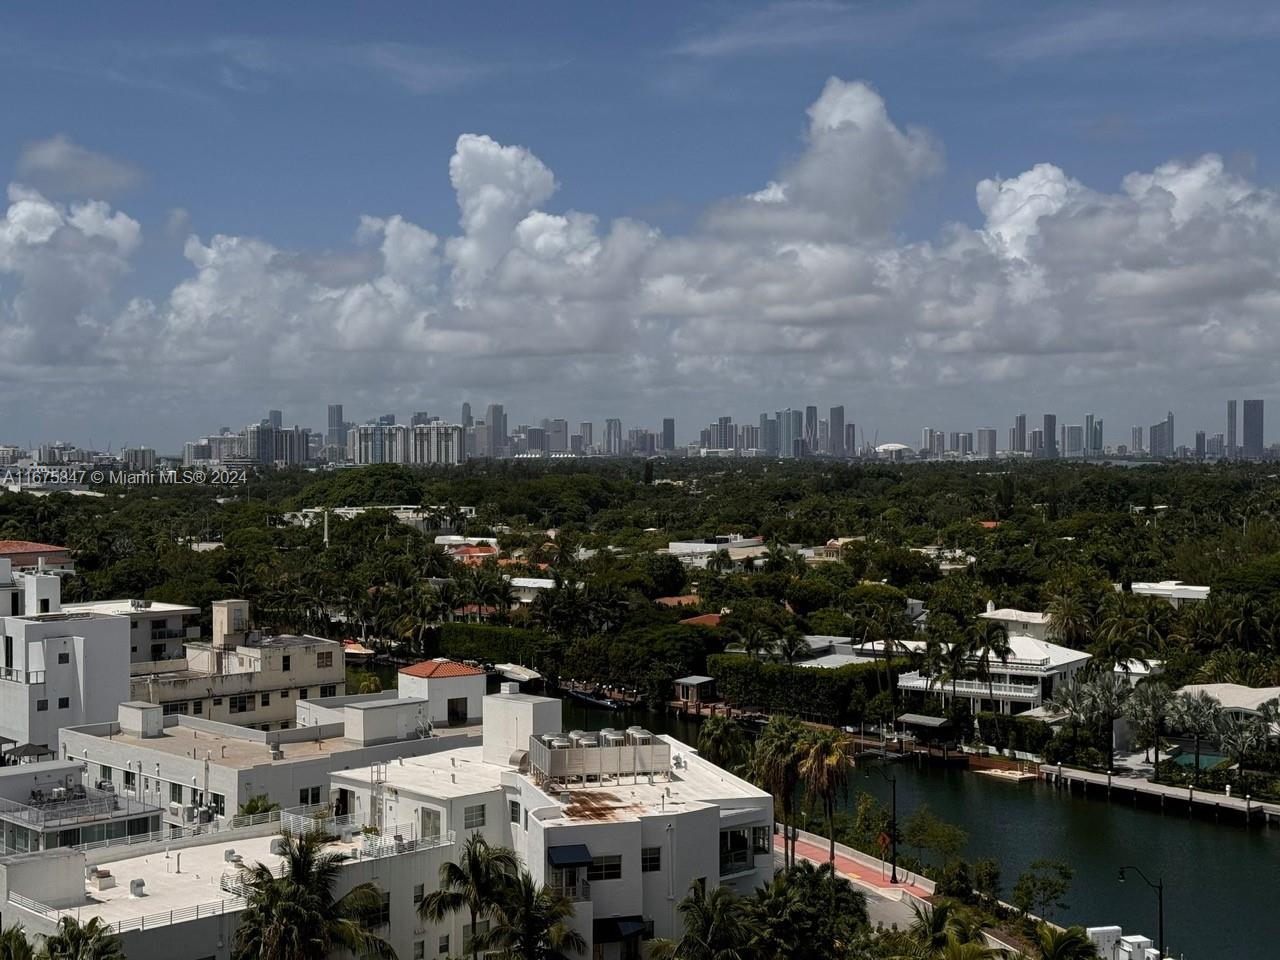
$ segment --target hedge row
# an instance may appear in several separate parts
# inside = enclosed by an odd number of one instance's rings
[[[1005,715],[982,711],[977,716],[978,731],[982,742],[998,750],[1009,749],[1041,755],[1054,736],[1054,731],[1049,725],[1035,718]]]
[[[555,644],[554,640],[540,631],[509,627],[453,622],[440,625],[439,648],[441,655],[455,659],[495,663],[520,663],[540,667],[546,654]]]
[[[707,658],[708,674],[716,679],[718,694],[733,707],[759,709],[769,713],[787,714],[836,723],[847,721],[855,704],[863,704],[883,689],[885,678],[884,665],[877,663],[855,664],[834,669],[803,667],[773,662],[765,662],[739,654],[716,654]],[[895,682],[898,668],[896,664],[891,669],[891,682]]]

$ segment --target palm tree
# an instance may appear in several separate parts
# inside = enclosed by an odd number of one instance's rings
[[[33,944],[26,936],[21,923],[16,923],[0,931],[0,960],[34,960],[35,954]]]
[[[775,644],[775,648],[779,656],[788,664],[792,664],[808,650],[808,645],[803,636],[798,629],[790,627],[782,631]]]
[[[244,879],[247,904],[236,930],[233,952],[233,960],[324,960],[335,953],[348,952],[364,958],[395,958],[395,952],[387,941],[371,931],[378,921],[384,902],[383,892],[371,881],[358,884],[336,899],[333,892],[346,858],[323,849],[330,838],[316,831],[299,836],[284,835],[283,871],[280,877],[262,862],[247,870]]]
[[[249,817],[272,812],[280,809],[280,804],[269,799],[268,794],[258,794],[250,797],[240,806],[237,812],[237,817]]]
[[[125,955],[119,938],[110,931],[110,925],[97,916],[82,924],[74,917],[64,916],[58,922],[55,932],[46,936],[41,946],[40,957],[49,960],[124,960]],[[12,927],[5,931],[6,935],[16,929]]]
[[[1198,783],[1200,772],[1201,739],[1214,733],[1222,703],[1206,691],[1200,690],[1193,694],[1185,691],[1179,694],[1175,701],[1173,709],[1175,725],[1185,733],[1190,733],[1194,739],[1194,756],[1193,783]]]
[[[679,905],[684,931],[679,940],[657,940],[650,944],[650,957],[654,960],[748,960],[752,955],[752,932],[742,903],[729,887],[718,885],[708,889],[706,882],[695,882]]]
[[[476,939],[489,956],[495,956],[501,960],[568,960],[568,955],[584,952],[587,943],[580,933],[569,926],[574,914],[573,904],[564,895],[537,883],[527,871],[521,869],[516,877],[508,877],[492,913],[492,924],[489,930]]]
[[[983,620],[979,618],[973,618],[967,630],[967,638],[970,649],[976,652],[978,657],[978,673],[987,680],[991,710],[998,713],[998,706],[994,697],[994,683],[991,670],[993,657],[1006,667],[1012,652],[1007,630],[1003,625]]]
[[[1049,597],[1046,610],[1049,619],[1048,638],[1054,642],[1073,649],[1082,650],[1088,646],[1089,636],[1092,630],[1093,616],[1078,589],[1063,589]]]
[[[964,938],[968,931],[956,913],[952,902],[945,901],[932,905],[916,903],[911,904],[914,917],[908,929],[909,935],[925,956],[929,957],[944,949],[950,939]]]
[[[1132,691],[1127,679],[1113,672],[1108,672],[1093,677],[1086,684],[1092,719],[1100,725],[1107,741],[1107,754],[1109,767],[1114,747],[1113,727],[1115,719],[1121,715],[1124,703]]]
[[[796,721],[788,717],[774,716],[767,723],[758,737],[752,759],[752,779],[772,794],[780,807],[784,827],[789,833],[793,817],[796,788],[799,782],[800,749],[805,729]],[[784,842],[784,866],[794,863],[794,836],[789,847]]]
[[[1078,731],[1081,724],[1086,722],[1092,717],[1092,705],[1090,693],[1087,685],[1081,682],[1078,677],[1073,677],[1066,682],[1058,686],[1046,701],[1045,706],[1049,709],[1067,715],[1072,731],[1072,751],[1073,757],[1078,748]]]
[[[797,769],[807,794],[822,803],[826,817],[830,847],[829,862],[835,863],[835,814],[838,797],[847,787],[854,768],[855,741],[852,735],[838,730],[812,731],[801,745],[801,758]]]
[[[457,862],[447,861],[440,865],[438,889],[432,891],[418,905],[419,916],[437,924],[453,913],[465,910],[469,916],[471,936],[471,954],[474,960],[479,954],[480,946],[476,931],[477,920],[490,917],[499,903],[508,878],[519,868],[515,853],[506,848],[490,846],[481,833],[475,832],[467,838]]]
[[[746,623],[738,633],[739,643],[745,653],[753,658],[758,658],[766,651],[773,649],[776,640],[775,635],[771,629],[759,621],[753,620]]]
[[[979,940],[963,940],[953,934],[948,936],[946,941],[941,949],[932,954],[938,960],[992,960],[1000,955],[995,950]]]
[[[698,737],[697,748],[699,755],[716,766],[731,770],[738,768],[746,759],[749,753],[749,747],[743,729],[738,723],[723,715],[716,715],[708,718],[702,722]]]
[[[1223,712],[1218,717],[1216,730],[1218,743],[1221,749],[1239,765],[1243,764],[1246,755],[1262,747],[1266,741],[1264,725],[1257,716],[1243,716],[1234,712]]]
[[[1155,753],[1153,780],[1159,781],[1159,735],[1170,714],[1173,698],[1172,692],[1167,685],[1159,681],[1146,681],[1138,684],[1123,705],[1123,714],[1138,730],[1143,738],[1154,745]]]
[[[1084,928],[1077,926],[1062,929],[1043,922],[1036,926],[1036,946],[1039,960],[1090,960],[1098,955]]]

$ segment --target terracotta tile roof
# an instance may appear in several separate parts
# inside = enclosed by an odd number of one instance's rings
[[[34,553],[67,552],[67,547],[22,540],[0,540],[0,555]]]
[[[444,678],[479,675],[486,673],[483,669],[446,659],[432,659],[399,669],[400,674],[421,678]]]
[[[978,525],[986,529],[997,529],[1000,525],[1000,521],[988,520],[978,521]]]
[[[686,595],[659,597],[655,602],[660,605],[667,607],[679,607],[696,605],[700,598],[695,594],[688,594]]]
[[[718,626],[721,619],[721,615],[716,613],[709,613],[678,621],[682,625],[701,625],[713,627]]]

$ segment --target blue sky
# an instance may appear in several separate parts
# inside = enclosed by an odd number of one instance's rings
[[[1129,315],[1154,324],[1164,300],[1131,301],[1122,315],[1103,307],[1070,349],[1071,330],[1046,333],[1025,349],[1000,347],[1000,323],[1058,323],[1073,310],[1093,310],[1133,237],[1117,236],[1111,262],[1086,264],[1044,228],[1016,266],[989,264],[993,296],[948,296],[925,303],[869,279],[867,289],[816,290],[812,271],[787,278],[786,309],[751,316],[715,303],[758,303],[738,274],[719,274],[729,251],[758,265],[799,242],[789,226],[729,236],[714,212],[823,154],[806,113],[832,77],[874,89],[896,134],[927,136],[929,157],[868,231],[850,206],[857,230],[802,240],[849,254],[882,280],[909,256],[932,279],[964,258],[950,223],[980,238],[998,230],[974,199],[979,181],[1005,182],[1046,163],[1080,186],[1046,215],[1067,224],[1121,196],[1123,177],[1178,162],[1192,169],[1207,154],[1217,155],[1214,208],[1238,235],[1244,195],[1268,209],[1250,228],[1270,239],[1278,159],[1275,51],[1280,14],[1269,4],[812,3],[784,4],[418,4],[196,5],[146,3],[6,8],[0,33],[0,166],[68,216],[77,203],[101,199],[139,227],[104,275],[88,273],[82,298],[42,308],[104,339],[97,353],[41,349],[38,250],[0,257],[0,342],[13,347],[5,376],[84,385],[44,410],[6,411],[8,441],[146,433],[162,446],[282,404],[301,422],[320,425],[326,398],[345,400],[352,416],[503,399],[525,419],[619,415],[645,426],[672,412],[683,424],[793,404],[845,402],[905,440],[927,422],[947,430],[1006,424],[1015,407],[1058,409],[1066,422],[1079,422],[1088,403],[1117,425],[1108,442],[1127,442],[1128,422],[1153,423],[1168,405],[1185,412],[1184,423],[1219,430],[1221,400],[1242,390],[1266,396],[1276,371],[1262,358],[1274,333],[1276,261],[1259,242],[1256,276],[1226,275],[1223,257],[1187,246],[1227,226],[1179,222],[1149,241],[1157,259],[1198,270],[1196,314],[1171,319],[1171,356],[1156,359],[1106,335]],[[271,247],[262,257],[292,257],[372,283],[380,240],[354,241],[361,217],[401,218],[438,239],[409,308],[354,334],[352,316],[253,317],[255,332],[285,324],[301,342],[348,336],[369,355],[356,364],[334,350],[295,369],[200,363],[190,354],[228,343],[199,337],[266,299],[248,268],[209,275],[199,291],[188,236],[255,239]],[[464,289],[447,240],[463,233],[449,162],[467,132],[524,149],[553,174],[558,189],[513,213],[586,211],[601,244],[618,218],[643,223],[662,238],[603,280],[574,274],[590,291],[560,295],[551,277],[535,291],[499,277],[508,249],[496,241],[485,284]],[[197,396],[138,386],[144,357],[123,347],[131,334],[157,338],[155,358],[172,377],[203,385]],[[1234,349],[1185,371],[1188,328],[1210,314],[1220,326],[1200,334]],[[673,271],[664,257],[701,264],[675,285],[709,294],[698,301],[648,296]],[[1030,301],[1014,275],[1038,267],[1044,284]],[[825,176],[870,175],[839,152]],[[314,303],[317,293],[300,287],[275,308]],[[376,355],[423,353],[390,373]],[[511,338],[547,343],[535,362]],[[816,362],[842,350],[859,356],[843,367]],[[782,359],[765,346],[773,335],[789,344]],[[182,310],[198,298],[199,322]],[[877,157],[869,141],[849,148]],[[866,309],[868,289],[884,301]]]

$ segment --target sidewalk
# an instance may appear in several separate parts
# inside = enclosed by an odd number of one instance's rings
[[[860,885],[870,888],[878,894],[884,895],[896,890],[904,890],[916,897],[926,899],[932,896],[930,892],[921,887],[909,882],[890,883],[887,875],[882,877],[880,871],[858,862],[837,851],[835,865],[837,872]],[[829,848],[802,840],[797,840],[795,846],[796,856],[820,865],[829,861]],[[775,850],[782,851],[783,838],[780,836],[775,836]]]

